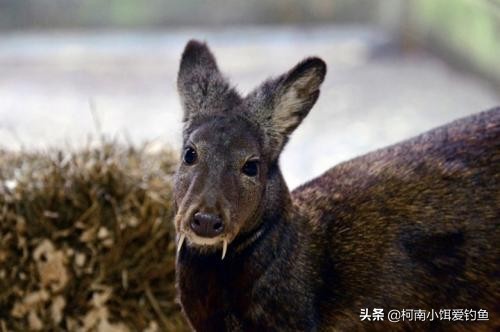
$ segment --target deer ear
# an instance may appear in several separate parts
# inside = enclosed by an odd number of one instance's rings
[[[319,96],[320,86],[323,81],[326,74],[326,65],[324,61],[319,58],[312,57],[304,60],[298,64],[288,72],[274,79],[268,80],[250,94],[246,99],[247,105],[250,110],[251,115],[264,130],[269,142],[274,150],[279,154],[288,140],[289,135],[293,132],[307,115]]]
[[[229,105],[227,104],[240,99],[238,94],[232,89],[219,71],[215,58],[206,44],[195,40],[190,40],[187,44],[182,55],[177,81],[177,87],[184,110],[184,122],[197,115],[220,111]]]
[[[182,55],[179,73],[179,80],[184,79],[192,75],[193,70],[203,71],[203,73],[207,75],[216,74],[219,72],[216,62],[215,58],[211,52],[206,44],[195,40],[190,40],[186,45]]]

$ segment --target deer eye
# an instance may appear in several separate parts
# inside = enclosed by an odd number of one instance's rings
[[[258,173],[259,165],[259,161],[257,160],[250,160],[246,162],[242,168],[242,173],[246,175],[251,177],[255,177]]]
[[[183,160],[186,165],[193,165],[197,160],[197,152],[191,147],[187,147],[184,151]]]

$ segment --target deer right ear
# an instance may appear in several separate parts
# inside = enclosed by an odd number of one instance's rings
[[[274,79],[269,79],[247,96],[246,101],[248,107],[250,111],[250,116],[263,128],[272,150],[273,158],[277,158],[287,141],[289,136],[297,127],[307,115],[315,103],[319,95],[320,87],[326,74],[326,65],[324,61],[316,57],[312,57],[304,60],[298,64],[286,73]]]
[[[177,81],[177,87],[184,110],[184,117],[183,121],[187,121],[197,115],[216,112],[221,110],[228,101],[239,98],[236,92],[231,89],[223,77],[218,68],[215,58],[206,44],[195,40],[190,40],[187,44],[182,55]]]

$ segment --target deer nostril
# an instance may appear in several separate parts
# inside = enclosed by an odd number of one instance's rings
[[[224,229],[224,225],[223,220],[218,216],[213,214],[198,212],[194,214],[193,218],[190,223],[190,226],[194,233],[200,236],[205,237],[214,237],[222,233]]]

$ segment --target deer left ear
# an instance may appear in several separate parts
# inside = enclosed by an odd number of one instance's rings
[[[215,58],[206,44],[195,40],[190,40],[187,44],[182,55],[177,81],[177,87],[184,109],[184,120],[185,122],[198,115],[214,113],[219,112],[240,101],[240,97],[236,92],[229,84],[219,71]]]
[[[288,140],[289,135],[293,132],[307,115],[319,96],[320,90],[320,86],[323,81],[326,74],[326,65],[324,61],[319,58],[314,57],[303,60],[288,72],[275,79],[268,80],[250,94],[246,99],[247,105],[251,112],[251,116],[255,119],[257,123],[263,127],[273,149],[279,154]]]

